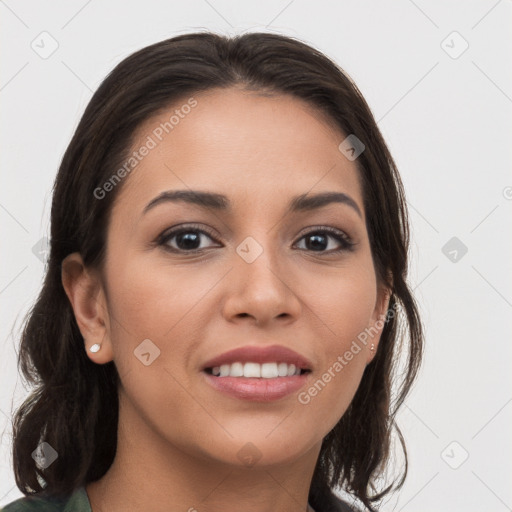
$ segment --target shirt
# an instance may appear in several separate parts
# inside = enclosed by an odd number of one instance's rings
[[[67,499],[61,499],[46,497],[28,496],[20,498],[8,504],[4,508],[0,508],[0,512],[92,512],[91,507],[85,487],[82,486],[74,491]],[[352,512],[353,510],[343,501],[331,494],[328,510],[322,511],[317,509],[316,512]]]
[[[86,489],[82,486],[74,491],[67,499],[61,499],[46,497],[28,496],[20,498],[8,504],[4,508],[0,508],[0,512],[78,512],[92,512]]]

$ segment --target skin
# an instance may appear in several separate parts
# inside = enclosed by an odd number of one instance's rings
[[[314,363],[307,388],[349,349],[359,333],[376,324],[388,307],[388,290],[378,285],[366,229],[362,192],[355,163],[348,160],[337,148],[345,136],[309,104],[288,96],[268,96],[239,89],[222,89],[194,95],[199,104],[125,178],[114,204],[108,231],[106,263],[101,272],[85,267],[78,252],[68,256],[63,263],[63,283],[84,339],[88,357],[96,365],[114,361],[121,378],[118,443],[115,461],[103,478],[86,486],[93,512],[143,510],[151,502],[151,511],[171,511],[249,512],[306,510],[309,488],[323,437],[336,425],[353,398],[365,368],[376,352],[380,332],[306,405],[299,402],[296,393],[274,402],[249,402],[227,396],[208,385],[200,371],[204,361],[239,346],[281,344],[298,352]],[[231,214],[184,203],[162,203],[143,215],[144,207],[164,190],[197,189],[226,194],[232,203]],[[284,212],[289,199],[297,195],[328,191],[344,192],[356,202],[362,215],[346,204],[334,203],[316,210],[292,214]],[[201,253],[192,254],[175,236],[166,243],[182,253],[169,252],[154,242],[162,232],[182,223],[195,223],[213,231],[215,238],[200,234]],[[309,235],[318,233],[324,225],[339,229],[356,244],[353,251],[331,252],[342,247],[337,239],[326,235],[324,248],[316,249]],[[169,119],[177,104],[161,115],[151,118],[139,128],[133,150],[139,148],[157,125]],[[160,355],[147,367],[134,354],[135,347],[148,338],[160,349]],[[250,235],[264,250],[254,262],[248,264],[235,250]],[[251,467],[236,455],[243,447],[261,458]],[[95,343],[102,343],[99,353],[87,351]]]

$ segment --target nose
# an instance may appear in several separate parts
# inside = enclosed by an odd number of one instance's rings
[[[270,251],[265,250],[253,261],[247,260],[235,253],[233,257],[233,267],[229,274],[229,280],[223,305],[223,314],[229,322],[238,321],[242,318],[250,317],[255,324],[259,326],[267,325],[275,319],[284,322],[292,323],[298,319],[302,308],[299,296],[298,283],[294,281],[294,275],[290,269],[285,269],[285,262],[272,255]]]

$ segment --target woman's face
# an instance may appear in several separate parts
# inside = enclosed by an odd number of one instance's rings
[[[146,122],[139,130],[132,150],[137,152],[137,163],[120,185],[108,229],[107,252],[104,270],[105,328],[102,351],[88,356],[98,363],[110,353],[120,374],[122,413],[134,418],[163,443],[196,457],[240,465],[250,460],[269,465],[292,460],[319,448],[323,437],[335,426],[352,400],[364,370],[375,353],[388,298],[378,287],[366,228],[362,193],[355,164],[338,149],[345,136],[333,129],[307,104],[288,96],[267,97],[235,89],[223,89],[194,95]],[[208,362],[227,352],[242,347],[256,348],[254,355],[238,354],[224,370],[276,372],[274,363],[289,363],[294,359],[281,352],[267,353],[266,365],[244,365],[257,359],[260,350],[272,346],[288,348],[302,357],[309,371],[301,376],[254,380],[244,377],[217,377],[204,370]],[[202,192],[225,196],[223,208],[209,200],[154,200],[164,192]],[[310,203],[308,208],[289,208],[297,197],[309,200],[322,193],[343,194],[340,201]],[[280,365],[281,371],[293,371],[293,367]],[[181,234],[169,233],[179,227]]]

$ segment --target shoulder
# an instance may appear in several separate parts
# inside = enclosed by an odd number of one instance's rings
[[[6,505],[0,509],[0,512],[30,512],[34,511],[55,512],[63,512],[63,501],[58,499],[46,498],[31,496],[26,496],[18,499]]]
[[[87,494],[84,487],[80,487],[74,491],[71,495],[65,498],[35,496],[28,496],[20,498],[0,508],[0,512],[77,512],[91,512],[91,509]]]

